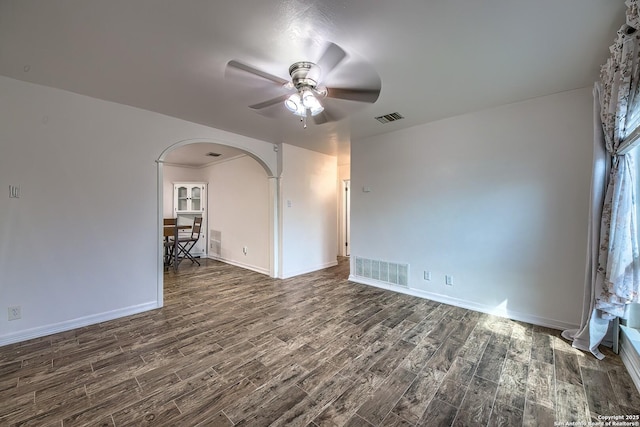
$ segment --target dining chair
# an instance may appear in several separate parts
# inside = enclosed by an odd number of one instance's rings
[[[182,237],[178,237],[177,243],[178,245],[178,256],[179,260],[178,263],[182,261],[182,259],[186,258],[190,259],[192,263],[196,263],[199,267],[200,265],[199,261],[191,254],[191,251],[199,239],[203,220],[202,217],[195,217],[194,220],[190,236]]]
[[[163,218],[164,234],[164,263],[165,267],[170,266],[174,260],[174,256],[177,252],[176,251],[178,232],[177,223],[177,218]]]

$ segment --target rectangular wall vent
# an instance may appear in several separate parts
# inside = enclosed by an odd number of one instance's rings
[[[209,254],[216,256],[221,257],[221,231],[211,229],[209,239],[210,243]]]
[[[399,120],[404,118],[405,117],[400,114],[401,113],[396,112],[392,113],[376,117],[374,118],[383,124]]]
[[[409,265],[369,259],[355,256],[355,275],[365,278],[368,278],[408,288]]]

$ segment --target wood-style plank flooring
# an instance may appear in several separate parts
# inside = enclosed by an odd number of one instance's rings
[[[339,266],[287,280],[278,280],[207,259],[200,268],[184,262],[177,273],[165,273],[165,305],[162,309],[0,348],[0,425],[49,426],[127,426],[131,425],[210,426],[529,426],[553,426],[555,422],[588,422],[602,415],[640,414],[640,396],[618,356],[608,352],[603,362],[573,349],[552,330],[348,282],[348,261],[341,259]]]

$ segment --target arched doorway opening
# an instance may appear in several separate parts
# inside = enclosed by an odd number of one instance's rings
[[[206,208],[205,246],[208,257],[263,273],[278,278],[278,250],[279,246],[278,215],[279,181],[274,171],[273,159],[264,159],[245,148],[213,140],[193,139],[178,142],[165,149],[157,160],[158,180],[158,306],[163,306],[164,284],[164,274],[162,242],[163,238],[162,219],[173,215],[173,183],[177,181],[206,183],[206,199],[203,203]],[[257,217],[260,221],[251,221],[251,227],[242,227],[238,222],[249,214],[253,220]]]

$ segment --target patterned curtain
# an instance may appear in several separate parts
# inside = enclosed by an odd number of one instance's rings
[[[639,8],[640,0],[627,0],[625,3],[627,7],[626,18],[626,24],[631,27],[636,29],[640,29],[640,15],[639,11],[640,7]]]
[[[602,287],[596,295],[596,308],[603,312],[603,318],[613,319],[624,315],[626,304],[637,300],[640,283],[634,182],[635,178],[635,168],[631,154],[620,154],[619,151],[626,139],[638,124],[636,118],[640,112],[640,86],[637,82],[640,78],[640,33],[627,23],[618,31],[616,42],[610,47],[611,55],[601,72],[601,118],[606,150],[612,157],[611,169],[603,206],[598,263],[598,282],[602,281]],[[638,1],[628,1],[628,20],[634,23],[638,21]]]
[[[599,360],[605,357],[598,349],[611,326],[611,320],[624,316],[626,305],[632,301],[637,301],[640,282],[635,199],[635,168],[632,155],[623,153],[627,146],[626,139],[640,123],[640,30],[639,0],[627,0],[627,21],[618,32],[615,42],[610,48],[611,55],[601,70],[600,82],[596,86],[596,103],[599,99],[599,123],[594,154],[594,166],[597,158],[610,161],[607,168],[595,168],[592,184],[592,212],[602,211],[596,220],[600,223],[590,225],[590,240],[594,243],[590,252],[585,288],[585,306],[580,329],[564,331],[562,336],[573,341],[573,347],[592,352]],[[598,195],[598,187],[593,185],[599,181],[607,186],[603,197]],[[599,235],[591,235],[592,230],[599,230]],[[603,141],[603,146],[599,147],[598,140]],[[605,169],[610,169],[606,177]]]

